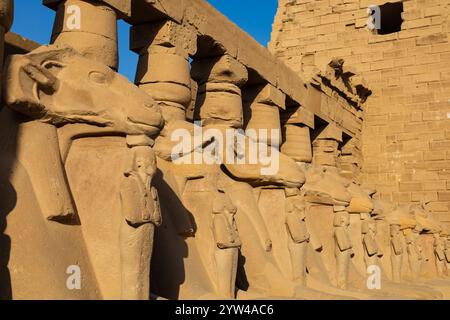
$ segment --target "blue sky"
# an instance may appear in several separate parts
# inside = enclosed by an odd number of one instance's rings
[[[207,0],[227,17],[247,32],[263,45],[266,46],[269,40],[273,21],[277,6],[277,0]],[[15,18],[12,31],[43,44],[49,43],[54,17],[54,12],[41,4],[42,0],[15,0]],[[133,81],[137,62],[137,55],[128,50],[129,36],[129,26],[125,23],[119,21],[119,31],[120,67],[119,71]]]

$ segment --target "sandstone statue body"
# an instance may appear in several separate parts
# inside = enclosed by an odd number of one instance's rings
[[[11,40],[13,0],[0,0],[0,42],[2,102],[0,113],[0,256],[0,299],[121,299],[125,300],[184,299],[450,299],[450,232],[423,194],[408,193],[408,199],[386,196],[383,183],[373,184],[372,167],[363,163],[368,159],[362,132],[372,114],[366,112],[372,90],[344,58],[326,56],[322,67],[309,52],[301,57],[301,73],[295,72],[201,0],[192,0],[193,6],[177,3],[162,9],[160,2],[144,1],[44,0],[44,4],[57,11],[50,44],[28,48],[23,38],[18,44]],[[118,18],[131,24],[130,49],[139,55],[135,84],[119,74]],[[378,163],[378,171],[390,164]],[[399,181],[410,176],[396,175]],[[133,8],[138,2],[142,12]]]

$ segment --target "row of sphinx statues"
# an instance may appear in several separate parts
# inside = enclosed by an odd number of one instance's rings
[[[51,45],[41,47],[27,54],[9,56],[3,70],[3,106],[0,115],[1,272],[0,293],[3,298],[26,299],[250,299],[274,298],[295,299],[430,299],[449,298],[450,289],[450,231],[427,210],[426,202],[400,205],[377,199],[375,188],[343,175],[339,162],[342,133],[332,122],[315,131],[302,119],[280,120],[280,106],[284,103],[277,89],[268,83],[247,88],[248,72],[246,67],[227,54],[190,61],[187,54],[166,41],[145,46],[140,53],[136,85],[116,72],[116,56],[98,43],[111,41],[94,34],[64,30],[54,34]],[[223,132],[228,129],[279,129],[283,136],[281,148],[265,136],[245,137],[277,154],[280,169],[270,174],[262,174],[263,163],[225,163],[203,164],[173,161],[173,132],[181,128],[193,134],[195,130],[194,120],[201,120],[204,129],[211,128]],[[75,289],[67,287],[68,267],[74,265],[80,269],[81,286]],[[182,158],[205,152],[211,141],[203,141],[178,156]],[[102,48],[101,55],[94,55],[97,47]]]

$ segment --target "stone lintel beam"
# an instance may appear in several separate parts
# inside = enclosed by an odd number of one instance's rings
[[[131,14],[131,1],[117,0],[99,0],[101,1],[94,0],[93,2],[103,3],[102,2],[107,5],[116,11],[118,17],[124,19]],[[60,3],[67,1],[65,0],[42,0],[43,5],[44,5],[56,11]]]
[[[131,24],[137,24],[169,18],[179,23],[182,22],[184,10],[188,4],[184,4],[190,0],[178,0],[174,1],[160,0],[96,0],[99,2],[103,2],[116,10],[120,18]],[[50,8],[55,10],[60,2],[64,1],[66,0],[43,0],[43,4]]]
[[[270,84],[264,84],[266,85],[253,86],[249,87],[245,87],[243,91],[243,100],[248,103],[253,103],[253,102],[265,104],[277,107],[283,110],[286,109],[286,95],[282,91],[278,89],[274,86]]]

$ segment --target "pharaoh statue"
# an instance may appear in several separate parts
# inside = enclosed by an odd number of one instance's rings
[[[378,254],[376,258],[372,257],[371,262],[380,267],[381,285],[381,289],[377,290],[382,296],[407,297],[417,299],[437,299],[443,295],[439,292],[423,284],[417,284],[409,282],[398,283],[393,281],[391,276],[389,276],[392,272],[392,253],[392,244],[391,231],[392,225],[398,225],[400,230],[398,235],[404,254],[402,261],[402,272],[408,276],[410,268],[408,268],[409,259],[406,259],[406,253],[408,249],[404,234],[407,234],[412,229],[417,236],[420,229],[416,224],[414,217],[410,212],[406,206],[400,209],[392,203],[381,200],[373,200],[374,210],[372,211],[370,219],[363,219],[362,230],[367,230],[365,226],[366,222],[376,224],[371,229],[377,232],[370,232],[378,249]],[[420,245],[420,240],[415,243]]]
[[[317,262],[322,265],[322,275],[327,268],[335,269],[331,266],[335,264],[334,249],[335,242],[334,233],[334,212],[343,211],[349,203],[351,198],[346,188],[347,182],[336,174],[336,168],[323,166],[305,165],[306,177],[306,182],[301,189],[302,194],[307,202],[307,222],[311,235],[310,243],[314,250]]]
[[[214,208],[213,200],[217,192],[224,192],[236,207],[236,224],[239,230],[239,235],[243,245],[239,253],[239,263],[237,273],[238,294],[246,296],[288,295],[295,295],[288,280],[284,279],[273,256],[271,236],[268,231],[268,226],[258,204],[260,186],[275,186],[282,192],[282,186],[300,187],[304,180],[303,173],[292,160],[280,154],[279,170],[273,174],[264,174],[264,166],[261,162],[256,164],[229,162],[219,162],[196,164],[193,160],[197,154],[202,160],[213,149],[218,154],[226,155],[229,145],[221,145],[221,137],[225,137],[227,130],[240,129],[243,125],[241,88],[247,80],[247,69],[228,54],[217,57],[194,60],[191,72],[192,77],[197,81],[199,89],[192,117],[196,120],[202,120],[201,124],[189,129],[187,125],[183,126],[190,141],[190,150],[183,150],[173,158],[169,140],[172,134],[169,126],[156,141],[159,159],[158,163],[165,180],[158,182],[164,187],[163,216],[167,214],[170,218],[164,219],[163,226],[157,233],[157,237],[161,239],[157,245],[159,254],[154,258],[158,261],[157,265],[173,265],[174,269],[177,263],[183,263],[185,271],[190,273],[190,278],[184,281],[182,273],[173,270],[177,277],[165,278],[166,269],[158,269],[155,278],[160,293],[170,297],[199,296],[203,297],[222,296],[226,291],[226,297],[235,296],[235,289],[229,288],[230,277],[228,273],[217,276],[216,271],[208,267],[216,263],[216,255],[211,248],[214,238],[211,228]],[[174,254],[165,254],[167,246],[180,248],[178,252],[189,251],[188,257],[181,262]],[[236,250],[228,248],[216,253],[223,261],[225,256],[229,258]],[[199,137],[202,143],[195,144],[195,130],[201,131],[205,134]],[[178,200],[168,202],[170,193],[175,193]],[[242,135],[243,140],[247,147],[251,143],[249,137]],[[174,127],[182,125],[182,121],[168,120],[175,123]],[[182,219],[185,212],[190,219]],[[231,144],[232,155],[236,146]],[[263,142],[251,141],[259,146]],[[208,133],[214,133],[208,140]],[[245,153],[245,159],[249,159],[249,155]],[[182,230],[192,229],[188,233]],[[191,219],[190,223],[183,222]]]
[[[346,215],[349,223],[348,213],[344,211],[351,201],[351,196],[347,189],[350,182],[339,175],[337,165],[338,145],[342,138],[342,133],[336,126],[328,126],[318,134],[313,143],[313,150],[311,158],[312,163],[298,163],[306,173],[306,183],[301,187],[302,194],[307,202],[307,216],[308,230],[311,230],[311,244],[314,250],[312,254],[308,255],[308,269],[315,277],[310,276],[311,280],[319,279],[321,283],[320,288],[326,286],[328,291],[340,294],[347,294],[355,296],[355,293],[348,293],[341,289],[346,287],[348,278],[349,264],[345,258],[351,248],[347,248],[342,241],[343,251],[338,250],[336,231],[340,240],[346,238],[351,247],[348,225],[338,223],[339,217]],[[341,282],[337,289],[332,287],[336,282]],[[285,150],[287,146],[283,145]],[[337,280],[339,276],[341,280]]]
[[[236,221],[242,241],[238,272],[239,297],[278,296],[295,296],[297,284],[290,279],[290,259],[287,247],[284,216],[274,214],[278,208],[284,207],[285,197],[283,188],[299,188],[304,181],[304,175],[293,160],[279,152],[279,142],[280,130],[279,109],[284,103],[284,95],[271,84],[244,87],[248,77],[248,70],[239,62],[226,54],[220,57],[209,59],[200,59],[194,62],[191,74],[199,85],[199,91],[194,118],[202,121],[204,128],[224,133],[228,130],[237,129],[242,133],[239,138],[244,145],[244,150],[239,149],[239,144],[231,143],[232,154],[241,156],[244,161],[224,161],[219,172],[220,179],[225,182],[225,191],[230,197],[237,208]],[[252,157],[251,150],[256,147],[259,153],[255,162],[251,162]],[[256,129],[265,129],[269,132],[264,136]],[[270,160],[270,166],[260,157],[264,152],[266,156],[265,160]],[[219,147],[225,156],[229,149]]]
[[[349,214],[350,222],[349,233],[355,255],[355,258],[351,261],[355,269],[354,275],[362,280],[360,276],[365,277],[367,272],[367,258],[370,257],[370,260],[378,259],[373,250],[378,251],[378,246],[374,247],[374,244],[371,239],[375,240],[376,234],[375,220],[371,218],[374,206],[371,196],[375,191],[371,189],[365,188],[354,182],[352,182],[348,185],[347,190],[351,197],[349,204],[345,209]],[[370,254],[368,251],[370,246]]]
[[[442,277],[445,270],[445,238],[440,235],[446,232],[443,227],[433,216],[428,210],[426,201],[421,201],[420,205],[413,206],[416,221],[421,228],[422,229],[419,236],[419,242],[423,250],[424,259],[422,261],[421,274],[428,278]]]
[[[213,203],[213,230],[215,245],[215,264],[217,280],[216,282],[218,295],[231,299],[235,297],[235,287],[238,259],[238,253],[241,246],[241,241],[237,229],[235,218],[237,208],[232,203],[230,198],[224,193],[218,191]]]
[[[435,233],[433,234],[434,238],[434,242],[433,244],[434,250],[434,254],[437,273],[438,277],[444,277],[446,267],[445,246],[445,240],[439,233]]]
[[[306,216],[305,212],[306,208],[304,200],[299,195],[299,190],[296,188],[289,189],[285,189],[286,199],[286,206],[285,210],[286,218],[286,226],[289,236],[288,243],[288,247],[291,257],[291,261],[293,273],[293,280],[298,282],[303,285],[306,285],[306,252],[310,237],[306,224]]]
[[[445,254],[447,266],[447,271],[449,274],[450,276],[450,235],[447,235],[447,238],[445,240]]]
[[[361,232],[363,236],[362,239],[364,251],[364,260],[367,267],[374,265],[379,266],[379,259],[384,255],[381,249],[378,245],[376,240],[377,232],[377,226],[376,221],[371,219],[366,219],[368,220],[363,221],[361,228]]]
[[[403,247],[401,235],[400,224],[390,224],[390,236],[391,238],[390,243],[391,253],[392,275],[392,280],[395,282],[401,282],[401,274],[403,258]]]
[[[420,275],[421,273],[423,264],[428,261],[428,259],[425,254],[423,245],[422,240],[420,236],[420,232],[417,232],[415,229],[413,232],[415,235],[416,240],[415,242],[417,250],[417,252],[419,256],[419,265],[418,270]]]
[[[311,163],[313,159],[311,140],[311,130],[314,129],[314,115],[308,110],[300,106],[290,106],[281,112],[281,118],[283,138],[283,142],[281,146],[281,152],[294,160],[303,172],[307,173],[312,167]],[[305,220],[310,237],[309,242],[314,251],[318,253],[323,249],[323,244],[313,226],[310,219]],[[308,203],[305,203],[305,216],[308,211]],[[303,195],[306,186],[304,185],[300,193]],[[308,174],[306,174],[307,181],[309,179]]]
[[[416,226],[413,230],[411,228],[403,230],[406,242],[406,248],[407,250],[409,267],[412,273],[412,277],[415,279],[420,276],[421,268],[424,257],[422,245],[420,239],[420,234],[419,236],[421,230],[419,226]]]
[[[388,205],[387,209],[384,213],[387,223],[389,226],[388,234],[389,240],[390,266],[392,274],[392,280],[397,283],[401,281],[403,276],[411,277],[410,268],[408,268],[407,246],[405,238],[406,230],[415,228],[418,222],[415,220],[411,206],[407,205]]]
[[[123,219],[120,228],[121,293],[122,299],[137,300],[148,300],[150,292],[149,277],[153,243],[154,227],[161,225],[161,217],[157,190],[152,185],[152,179],[156,170],[156,159],[147,136],[128,136],[127,142],[129,149],[128,154],[127,165],[124,171],[124,177],[120,187],[120,196]]]
[[[354,255],[348,229],[350,224],[348,212],[345,211],[335,212],[334,221],[334,232],[335,246],[336,268],[336,272],[337,286],[342,289],[347,289],[347,284],[350,260]]]

